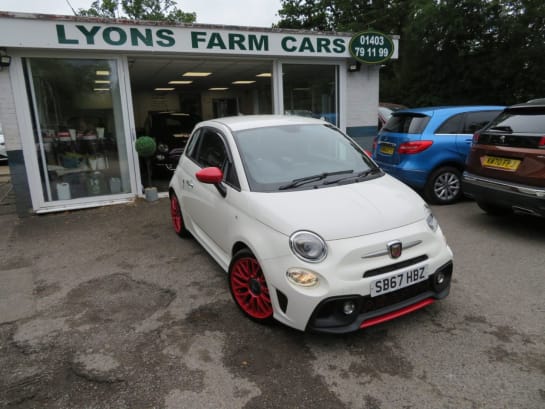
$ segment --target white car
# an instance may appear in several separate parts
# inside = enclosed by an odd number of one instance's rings
[[[384,173],[362,149],[335,127],[325,121],[294,116],[240,116],[200,122],[195,128],[170,183],[171,215],[175,231],[181,236],[192,235],[228,274],[228,282],[234,301],[245,315],[258,322],[278,321],[299,330],[338,333],[351,332],[410,313],[448,295],[453,267],[452,253],[436,220],[426,203],[410,188]]]

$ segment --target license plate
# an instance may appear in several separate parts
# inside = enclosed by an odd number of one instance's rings
[[[504,158],[500,157],[490,156],[485,156],[481,159],[483,167],[506,170],[511,171],[516,171],[521,161],[517,159]]]
[[[401,289],[426,280],[429,276],[428,265],[412,268],[397,274],[375,280],[371,284],[371,297],[374,297],[388,293]]]
[[[393,155],[393,154],[395,150],[395,145],[386,144],[382,143],[384,144],[380,144],[380,153],[387,155]]]

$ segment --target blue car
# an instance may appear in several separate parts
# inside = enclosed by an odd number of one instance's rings
[[[437,107],[406,109],[394,112],[373,142],[373,158],[385,171],[417,190],[421,191],[428,202],[438,204],[450,204],[460,199],[462,195],[462,175],[466,159],[471,145],[473,133],[482,128],[503,110],[504,106],[458,106],[454,107]]]

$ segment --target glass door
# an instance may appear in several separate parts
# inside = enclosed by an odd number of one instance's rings
[[[126,142],[131,140],[128,133],[127,109],[123,106],[124,84],[120,77],[120,59],[38,58],[26,58],[25,63],[25,78],[33,123],[33,132],[43,197],[43,206],[48,207],[70,203],[89,203],[125,197],[134,191],[134,179],[131,175],[132,151]]]

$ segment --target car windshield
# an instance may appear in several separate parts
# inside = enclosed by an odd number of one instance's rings
[[[489,124],[488,129],[492,131],[496,131],[513,133],[536,134],[545,134],[545,108],[531,108],[533,109],[515,110],[507,110]]]
[[[251,190],[261,192],[284,191],[294,189],[310,189],[316,186],[321,187],[331,186],[337,183],[348,183],[360,181],[371,174],[380,174],[379,170],[363,151],[336,129],[327,125],[314,124],[266,127],[239,131],[234,134]]]
[[[388,132],[398,133],[413,134],[417,134],[422,133],[430,119],[430,117],[422,114],[410,113],[394,113],[387,122],[382,130]]]

